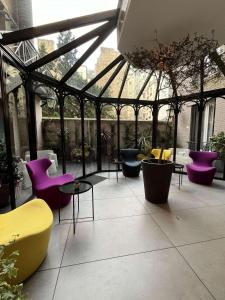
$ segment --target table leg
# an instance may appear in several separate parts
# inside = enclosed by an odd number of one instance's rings
[[[181,181],[181,186],[183,182],[183,170],[182,168]]]
[[[180,188],[181,176],[180,178],[181,175],[179,171],[179,190]]]
[[[93,185],[92,187],[92,215],[94,221],[94,198]]]
[[[117,181],[118,183],[118,176],[119,168],[119,164],[117,164],[117,172],[116,170]]]
[[[60,211],[60,207],[59,205],[58,212],[58,218],[59,224],[61,220]]]
[[[110,166],[111,163],[109,158],[108,160],[108,179],[110,179],[110,170],[111,164]]]
[[[80,207],[79,202],[79,194],[77,195],[78,201],[78,214],[79,212],[79,205]]]
[[[73,193],[73,232],[75,235],[75,228],[76,230],[75,226],[76,228],[75,222],[76,224],[75,219],[75,198],[74,200],[75,196]]]

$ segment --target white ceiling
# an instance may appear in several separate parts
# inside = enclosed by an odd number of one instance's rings
[[[196,33],[203,36],[212,37],[212,30],[216,30],[214,36],[219,42],[221,44],[225,44],[225,0],[140,0],[130,0],[127,7],[122,23],[121,29],[118,35],[118,48],[121,53],[130,52],[136,48],[143,47],[149,49],[156,45],[154,41],[157,31],[157,35],[159,42],[166,43],[179,40],[187,35]]]

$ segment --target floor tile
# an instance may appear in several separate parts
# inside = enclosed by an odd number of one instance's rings
[[[191,266],[195,271],[199,277],[212,293],[217,300],[225,300],[225,273],[224,269],[225,263],[225,238],[217,240],[179,247],[179,250]]]
[[[134,196],[133,192],[132,191],[129,187],[128,185],[124,185],[121,183],[116,183],[114,180],[112,184],[110,184],[110,183],[99,186],[98,185],[94,186],[94,197],[96,200],[99,199],[112,199],[114,198],[123,196],[124,197]],[[89,191],[85,193],[80,195],[81,200],[91,200],[91,191]]]
[[[140,202],[134,196],[132,197],[116,198],[112,199],[100,200],[95,200],[94,203],[95,220],[120,217],[147,214],[148,212]],[[92,216],[92,202],[90,201],[80,201],[80,204],[79,217],[83,217]],[[67,209],[67,216],[70,217],[72,216],[72,207],[69,212]],[[77,207],[76,205],[76,209],[77,211]]]
[[[172,245],[151,218],[150,216],[146,215],[141,216],[129,217],[117,219],[110,219],[102,221],[88,222],[78,223],[76,234],[75,236],[71,230],[67,243],[62,265],[67,265],[113,257],[152,250],[166,248]]]
[[[68,224],[60,224],[56,223],[53,227],[49,244],[47,257],[46,258],[42,264],[39,269],[43,270],[51,268],[55,268],[60,267],[60,265],[65,247],[66,241],[68,234],[70,225]]]
[[[55,287],[59,270],[60,269],[51,269],[53,270],[40,271],[33,274],[24,284],[24,291],[27,295],[29,300],[52,300]]]
[[[203,241],[204,241],[225,236],[225,206],[214,206],[210,207],[205,207],[194,209],[190,209],[173,212],[164,211],[160,213],[155,213],[151,214],[151,215],[167,235],[172,242],[176,245],[181,245]]]
[[[209,300],[213,299],[207,290],[187,265],[175,249],[167,249],[167,250],[135,255],[75,266],[67,267],[61,269],[55,295],[54,300],[74,300],[75,294],[77,299],[82,300],[91,300],[95,299],[102,300],[123,300],[127,299],[132,300],[147,300],[151,299],[158,300]]]
[[[182,189],[175,188],[171,188],[169,194],[168,198],[168,202],[163,204],[155,204],[150,202],[145,199],[145,195],[140,196],[142,195],[137,196],[138,200],[145,206],[150,213],[166,211],[174,211],[186,209],[204,207],[208,204],[203,201],[201,201],[199,197],[194,193],[192,193],[182,188]]]

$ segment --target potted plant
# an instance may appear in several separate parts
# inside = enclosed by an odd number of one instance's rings
[[[217,169],[217,171],[222,172],[223,172],[224,168],[225,154],[225,134],[224,132],[220,132],[216,135],[214,135],[210,137],[209,142],[209,147],[211,151],[214,151],[218,153],[219,155],[218,160],[215,161],[215,165]]]
[[[23,292],[23,284],[16,285],[12,285],[9,281],[13,278],[16,278],[17,274],[17,268],[15,267],[16,261],[16,259],[19,254],[18,252],[14,252],[7,256],[4,255],[5,250],[5,246],[1,245],[0,246],[0,299],[14,299],[23,300],[27,299]]]
[[[163,203],[167,202],[170,186],[171,181],[172,173],[174,169],[173,161],[163,160],[162,158],[163,152],[165,148],[165,139],[162,139],[162,141],[159,159],[149,158],[151,159],[146,159],[142,160],[142,166],[144,183],[145,195],[145,199],[153,203]]]
[[[7,206],[9,203],[9,197],[10,193],[9,192],[9,179],[8,170],[7,157],[6,148],[5,144],[3,140],[0,140],[0,208]],[[13,172],[15,187],[16,188],[18,184],[22,181],[23,177],[23,174],[19,169],[20,158],[13,157],[13,168],[14,172]]]

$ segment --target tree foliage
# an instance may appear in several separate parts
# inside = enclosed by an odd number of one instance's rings
[[[78,59],[77,56],[77,49],[73,49],[58,58],[57,61],[54,61],[48,64],[48,66],[57,79],[62,78],[71,68]],[[75,118],[80,118],[80,108],[79,101],[73,96],[68,95],[65,99],[64,106],[64,117]],[[83,78],[79,72],[76,72],[68,79],[67,84],[77,88],[81,88],[85,86],[88,82],[88,80]],[[57,49],[69,43],[75,39],[75,38],[70,30],[68,31],[60,33],[57,38]],[[42,109],[43,115],[45,117],[59,117],[59,109],[58,105],[54,110],[48,108],[45,104]],[[85,118],[95,118],[95,107],[88,101],[85,105]],[[87,91],[94,95],[98,95],[102,89],[97,85],[95,84]],[[47,50],[44,44],[45,43],[41,43],[39,49],[40,56],[43,56],[47,54]],[[106,109],[108,110],[104,110],[103,117],[108,118],[112,118],[111,108]],[[106,92],[105,97],[109,96]]]

